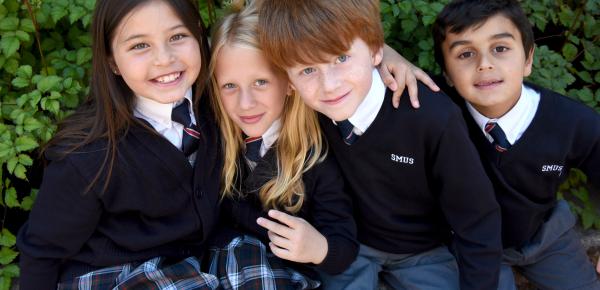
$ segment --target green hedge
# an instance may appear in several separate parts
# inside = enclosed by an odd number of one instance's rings
[[[3,209],[0,237],[0,290],[9,288],[12,279],[20,274],[16,264],[15,232],[33,204],[39,183],[38,148],[55,133],[56,123],[70,113],[87,94],[91,56],[89,27],[95,0],[0,0],[0,205]],[[568,95],[600,111],[600,49],[598,44],[600,36],[600,1],[596,0],[530,0],[522,3],[536,29],[537,47],[531,81]],[[432,45],[429,29],[437,14],[448,1],[408,1],[382,0],[382,13],[387,42],[416,64],[430,71],[439,72],[433,58]],[[585,227],[595,226],[600,228],[600,220],[589,200],[583,173],[574,172],[562,187],[559,196],[571,196],[573,209],[581,215]],[[222,14],[221,1],[199,0],[202,17],[210,24]]]

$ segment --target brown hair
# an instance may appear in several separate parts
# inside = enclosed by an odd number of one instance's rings
[[[91,27],[93,52],[90,91],[86,101],[79,107],[75,113],[65,119],[59,126],[59,132],[43,147],[42,154],[52,147],[52,155],[58,158],[62,158],[86,145],[99,140],[104,140],[106,144],[106,153],[100,169],[88,187],[87,192],[96,184],[101,177],[105,180],[102,192],[107,188],[117,153],[117,145],[120,139],[127,131],[132,124],[137,124],[150,129],[148,126],[134,118],[133,111],[135,97],[131,89],[127,86],[122,77],[113,73],[109,61],[112,54],[111,45],[114,35],[122,19],[136,8],[142,5],[148,5],[155,1],[162,1],[171,7],[198,42],[201,50],[202,65],[200,73],[194,87],[194,103],[196,108],[208,82],[208,72],[209,54],[205,31],[194,0],[97,0]]]
[[[259,23],[260,41],[264,51],[276,65],[285,68],[298,64],[304,64],[325,62],[327,55],[339,55],[349,50],[352,43],[356,37],[360,37],[370,48],[373,52],[379,50],[383,45],[383,31],[380,18],[379,0],[261,0],[259,7]]]

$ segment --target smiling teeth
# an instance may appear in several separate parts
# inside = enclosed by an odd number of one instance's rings
[[[175,73],[159,77],[160,78],[156,78],[156,81],[160,83],[167,83],[172,82],[178,78],[180,76],[181,72],[176,72],[178,73]]]

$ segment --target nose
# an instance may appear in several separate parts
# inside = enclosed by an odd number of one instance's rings
[[[163,46],[158,46],[156,50],[155,49],[154,60],[154,64],[158,66],[162,66],[167,65],[175,61],[175,56],[173,52],[173,49],[168,45],[161,45]]]
[[[336,90],[340,85],[340,80],[338,75],[334,69],[324,69],[322,74],[321,75],[322,85],[325,93],[332,93],[336,91]]]
[[[256,100],[253,94],[247,89],[241,89],[240,92],[239,101],[239,105],[241,109],[246,110],[253,108],[256,104]]]
[[[482,54],[479,59],[478,67],[478,71],[481,72],[486,70],[490,70],[494,68],[492,61],[488,55]]]

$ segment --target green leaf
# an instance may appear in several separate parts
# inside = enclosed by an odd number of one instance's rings
[[[2,247],[0,250],[0,264],[5,265],[10,264],[18,255],[18,253],[11,249],[7,247]]]
[[[1,233],[0,236],[0,244],[1,246],[10,247],[14,246],[16,242],[16,238],[8,229],[4,228]]]
[[[29,79],[32,77],[32,67],[29,65],[22,65],[17,69],[16,74],[17,76],[22,78]]]
[[[7,169],[11,175],[14,171],[18,162],[18,158],[15,156],[14,156],[8,160],[6,164],[7,164]]]
[[[6,266],[1,269],[1,274],[2,276],[12,278],[17,277],[21,274],[20,273],[19,267],[15,264],[11,264]]]
[[[23,19],[21,19],[20,25],[20,29],[26,32],[32,33],[35,32],[35,28],[33,23],[31,19],[27,18]]]
[[[578,50],[576,46],[571,43],[567,43],[563,46],[562,53],[563,55],[567,61],[573,61],[577,55]]]
[[[35,200],[31,197],[27,196],[28,197],[24,197],[21,202],[21,208],[26,211],[30,211],[33,205],[34,201]]]
[[[46,92],[56,87],[62,80],[63,79],[57,76],[48,76],[43,78],[37,83],[37,88],[42,92]]]
[[[582,80],[588,83],[593,83],[592,77],[588,71],[578,71],[577,74]]]
[[[17,88],[24,88],[29,86],[30,84],[29,80],[19,77],[15,77],[11,82],[11,84]]]
[[[75,21],[76,21],[82,18],[87,12],[85,9],[79,6],[71,6],[70,9],[69,20],[72,25]]]
[[[9,187],[11,188],[6,189],[4,199],[5,205],[11,208],[18,207],[19,205],[19,203],[17,199],[17,193],[15,188],[13,187]]]
[[[25,132],[26,131],[29,132],[39,129],[43,127],[43,123],[41,123],[38,119],[31,117],[26,117],[23,123]]]
[[[33,160],[29,155],[23,154],[19,154],[18,158],[19,162],[20,163],[26,166],[31,166],[33,164]]]
[[[77,64],[80,65],[84,64],[88,62],[92,59],[92,52],[91,48],[87,47],[86,47],[79,49],[77,52]]]
[[[17,30],[19,24],[19,20],[17,17],[9,16],[11,17],[6,17],[0,20],[0,30],[11,31]]]
[[[11,290],[12,278],[4,276],[0,276],[0,290]]]
[[[20,41],[27,42],[30,40],[30,35],[27,33],[23,31],[19,30],[18,29],[15,33],[16,36]]]
[[[17,164],[16,168],[15,169],[13,174],[18,178],[23,180],[27,180],[27,176],[26,175],[27,169],[21,164]]]
[[[15,141],[15,147],[18,152],[28,151],[38,147],[39,145],[33,138],[26,136],[20,136],[22,137],[18,137]]]
[[[8,57],[12,56],[20,47],[20,42],[18,38],[14,36],[4,36],[0,41],[0,48],[5,56]]]

